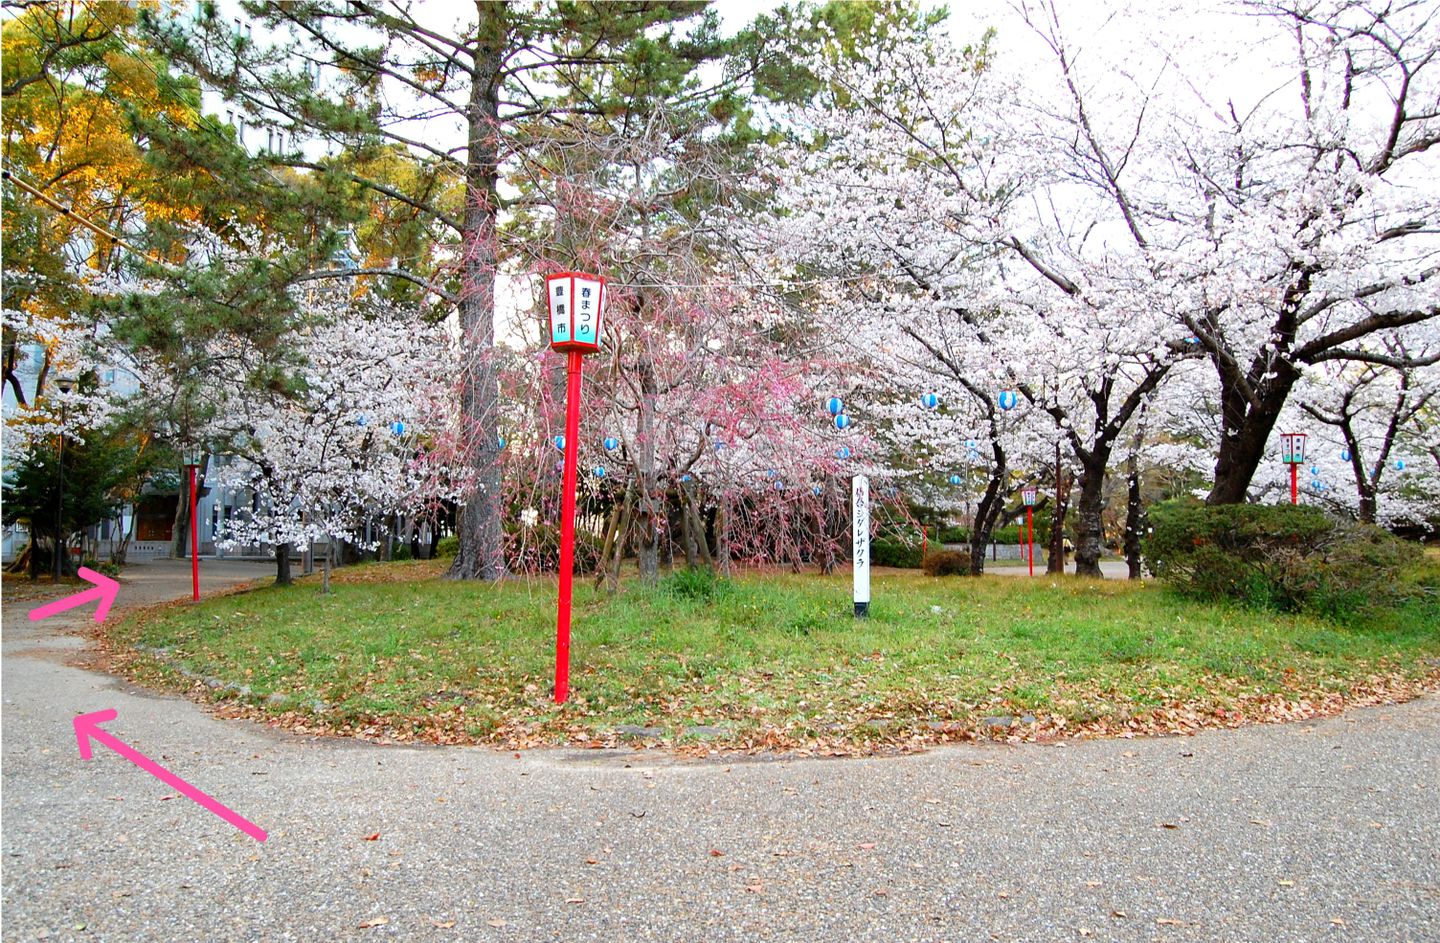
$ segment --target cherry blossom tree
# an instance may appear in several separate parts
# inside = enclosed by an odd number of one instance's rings
[[[455,429],[453,337],[404,310],[369,311],[333,295],[298,300],[305,319],[287,344],[293,360],[256,371],[253,365],[264,362],[264,352],[245,348],[243,339],[227,338],[215,342],[227,349],[212,351],[211,362],[220,367],[211,385],[215,408],[202,434],[212,446],[233,456],[215,475],[216,487],[245,490],[253,496],[251,509],[224,523],[222,545],[264,545],[275,547],[278,583],[288,583],[291,548],[324,539],[331,548],[339,541],[364,542],[360,534],[367,520],[383,530],[392,515],[434,512],[439,501],[454,499],[469,483],[459,470],[438,459],[457,439]]]
[[[1128,29],[1101,41],[1092,24],[1054,2],[1023,5],[1020,13],[1050,51],[1051,67],[1030,82],[1038,91],[1027,108],[1029,152],[1050,175],[1050,222],[1037,218],[1030,232],[1109,226],[1106,255],[1170,290],[1167,310],[1211,362],[1219,382],[1221,429],[1209,499],[1213,504],[1242,501],[1283,409],[1301,376],[1323,363],[1352,362],[1414,367],[1435,364],[1434,355],[1396,356],[1379,339],[1419,329],[1440,315],[1437,299],[1437,168],[1430,150],[1440,139],[1440,63],[1434,62],[1440,27],[1429,4],[1329,0],[1321,3],[1260,2],[1209,14],[1184,36],[1174,20],[1145,20],[1136,8],[1118,8]],[[1079,283],[1032,251],[1025,233],[1016,232],[1010,248],[1063,290]],[[1069,210],[1081,199],[1105,212],[1089,223]],[[1224,80],[1231,74],[1260,77],[1242,84]],[[1254,41],[1236,45],[1232,35],[1241,30]]]

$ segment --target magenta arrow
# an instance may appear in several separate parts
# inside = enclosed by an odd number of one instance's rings
[[[223,819],[240,830],[262,842],[266,840],[267,832],[210,796],[159,765],[99,727],[99,724],[117,718],[117,710],[109,709],[76,716],[73,721],[76,736],[82,760],[89,760],[92,755],[91,738],[104,745]]]
[[[94,615],[95,622],[102,622],[106,617],[120,589],[118,582],[95,571],[83,566],[77,570],[79,576],[94,584],[93,588],[79,592],[31,610],[28,614],[30,621],[38,621],[94,600],[100,600]]]

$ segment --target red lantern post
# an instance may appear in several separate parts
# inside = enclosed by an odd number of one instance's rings
[[[197,482],[198,463],[190,462],[185,465],[187,472],[188,481],[190,532],[190,552],[192,567],[192,600],[198,602],[200,598],[199,587],[198,560]]]
[[[1291,494],[1292,505],[1298,504],[1298,467],[1305,462],[1305,449],[1307,434],[1303,433],[1281,433],[1281,440],[1282,461],[1290,466]]]
[[[564,446],[564,471],[562,501],[554,701],[562,705],[568,697],[571,606],[573,586],[574,531],[578,472],[579,412],[582,384],[583,354],[598,352],[606,295],[606,280],[602,277],[585,273],[565,272],[546,277],[546,289],[551,331],[551,348],[567,353],[567,406]]]
[[[1022,493],[1022,499],[1026,509],[1029,575],[1033,576],[1034,572],[1033,510],[1037,500],[1038,494],[1036,488],[1023,488]]]

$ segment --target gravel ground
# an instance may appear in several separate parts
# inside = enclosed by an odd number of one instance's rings
[[[26,604],[4,612],[3,709],[3,940],[815,940],[1440,941],[1440,704],[1433,698],[1311,723],[1206,733],[1192,738],[944,748],[921,756],[859,760],[720,760],[678,762],[663,752],[539,750],[517,756],[484,748],[403,748],[297,737],[243,722],[220,722],[189,701],[155,695],[64,663],[65,628],[25,623]],[[78,758],[71,717],[106,707],[120,712],[106,729],[270,831],[259,844],[101,746],[89,763]],[[119,606],[144,595],[125,589]]]

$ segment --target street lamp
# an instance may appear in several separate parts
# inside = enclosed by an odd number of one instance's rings
[[[1038,490],[1033,487],[1027,487],[1022,490],[1022,501],[1026,509],[1029,575],[1033,576],[1034,568],[1033,510],[1038,498]]]
[[[1305,448],[1307,433],[1281,433],[1281,448],[1282,462],[1290,465],[1291,499],[1292,505],[1298,504],[1298,467],[1305,461]]]
[[[565,435],[555,437],[555,446],[564,450],[564,481],[562,498],[554,701],[562,705],[568,698],[570,623],[573,576],[575,510],[578,472],[579,415],[584,354],[598,352],[607,297],[606,279],[597,275],[564,271],[546,277],[546,292],[552,348],[567,354],[567,406]]]
[[[192,600],[198,602],[200,598],[199,589],[198,558],[197,478],[200,456],[198,447],[188,446],[181,453],[187,473],[189,502],[190,546],[192,577]]]
[[[58,583],[63,578],[64,568],[64,557],[67,542],[64,538],[63,529],[64,474],[63,468],[67,403],[66,399],[75,387],[76,382],[73,378],[61,377],[56,380],[57,391],[63,395],[60,401],[61,413],[61,421],[59,434],[57,467],[58,481],[55,522],[54,565],[54,581]]]

